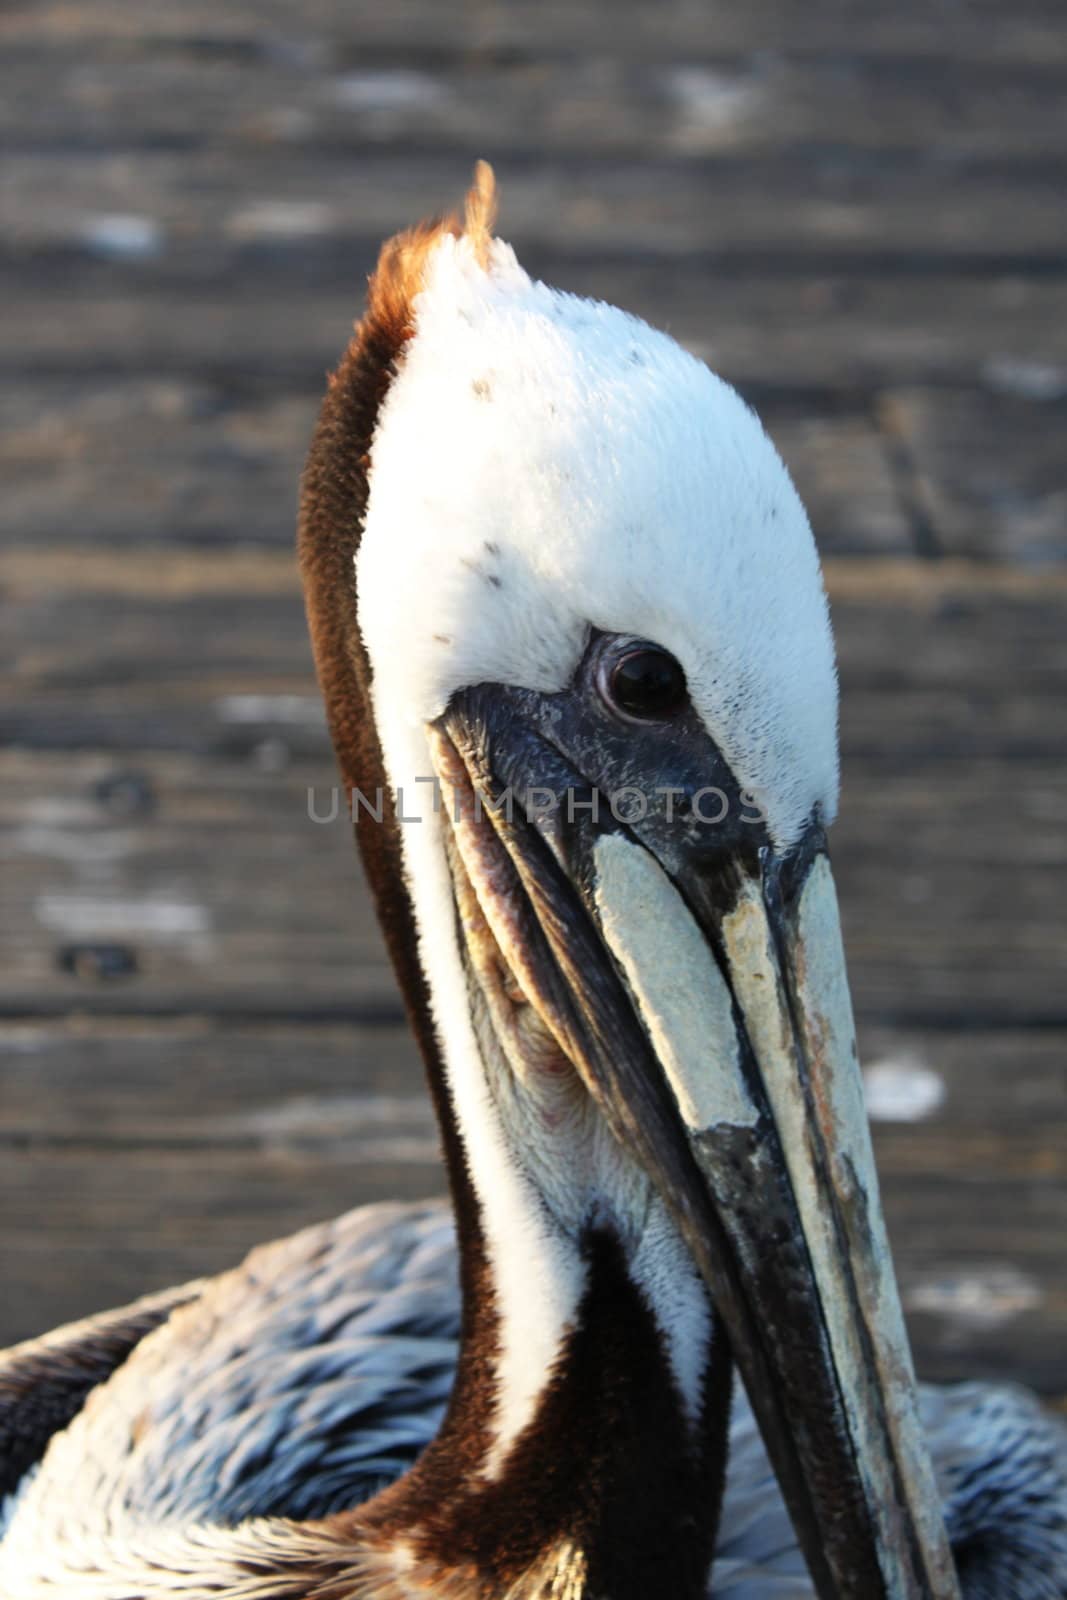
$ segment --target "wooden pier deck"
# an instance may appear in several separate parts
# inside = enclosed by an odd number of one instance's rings
[[[476,155],[494,160],[503,191],[502,230],[532,269],[568,288],[612,299],[669,328],[756,403],[807,498],[827,567],[842,664],[844,793],[834,849],[891,1230],[922,1373],[1013,1375],[1061,1398],[1067,1391],[1067,16],[1054,0],[903,0],[881,9],[838,0],[695,3],[253,0],[12,0],[0,18],[5,71],[0,196],[0,618],[0,1343],[234,1260],[251,1244],[370,1198],[440,1190],[434,1127],[343,824],[315,825],[306,803],[334,783],[291,558],[297,476],[324,374],[341,349],[381,236],[458,198]]]

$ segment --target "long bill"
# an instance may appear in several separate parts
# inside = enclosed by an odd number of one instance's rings
[[[502,775],[539,739],[511,711],[490,722],[461,697],[430,733],[435,765],[453,800],[450,828],[503,955],[620,1142],[633,1152],[671,1208],[724,1323],[820,1600],[956,1600],[959,1590],[916,1408],[915,1379],[884,1227],[862,1090],[833,882],[821,833],[783,860],[768,849],[727,848],[715,855],[659,847],[660,832],[628,827],[586,805],[571,818],[501,802]]]

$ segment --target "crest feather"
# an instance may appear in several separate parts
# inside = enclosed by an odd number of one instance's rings
[[[494,171],[488,162],[480,159],[475,166],[473,182],[466,199],[464,233],[471,243],[476,259],[483,270],[488,270],[489,252],[498,211],[498,197]]]
[[[488,161],[477,161],[462,220],[456,213],[424,221],[393,236],[383,244],[376,269],[369,282],[367,314],[382,332],[390,334],[397,347],[412,336],[414,321],[413,302],[424,286],[427,260],[443,237],[467,238],[478,266],[487,271],[498,205],[495,175]]]

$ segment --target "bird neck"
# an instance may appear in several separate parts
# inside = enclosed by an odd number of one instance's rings
[[[498,1305],[490,1270],[478,1238],[462,1238],[466,1294],[463,1342],[452,1403],[439,1435],[411,1472],[359,1514],[361,1524],[382,1561],[429,1584],[429,1592],[481,1600],[529,1600],[549,1594],[569,1600],[646,1600],[650,1594],[670,1594],[673,1600],[695,1600],[706,1593],[723,1482],[730,1394],[730,1361],[715,1332],[709,1334],[699,1411],[691,1415],[681,1395],[658,1315],[635,1280],[618,1239],[609,1231],[592,1230],[582,1243],[586,1285],[530,1421],[501,1460],[494,1431],[501,1342]]]
[[[461,1348],[452,1400],[438,1437],[409,1474],[359,1514],[360,1529],[402,1571],[428,1572],[430,1592],[475,1596],[487,1600],[551,1593],[567,1600],[637,1600],[655,1592],[692,1600],[705,1592],[723,1477],[731,1363],[703,1284],[666,1205],[635,1160],[615,1139],[571,1064],[534,1014],[501,980],[494,945],[483,930],[481,909],[439,818],[429,817],[403,838],[426,1006],[408,989],[416,1026],[431,1016],[435,1054],[427,1057],[442,1128],[457,1220],[463,1292]]]

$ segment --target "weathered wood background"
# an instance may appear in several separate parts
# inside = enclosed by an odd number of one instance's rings
[[[324,373],[342,347],[380,236],[459,197],[476,154],[494,159],[503,185],[503,227],[529,266],[564,286],[614,299],[670,329],[757,403],[808,499],[827,563],[841,653],[845,783],[836,854],[890,1221],[922,1371],[1007,1374],[1067,1392],[1067,705],[1067,194],[1067,14],[1059,0],[746,1],[746,5],[325,0],[17,0],[2,10],[0,353],[3,554],[0,792],[0,1342],[234,1260],[251,1243],[372,1197],[439,1189],[434,1130],[344,828],[309,822],[306,791],[333,783],[291,559],[297,475]]]

